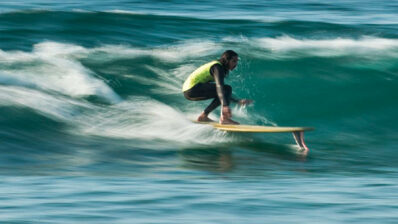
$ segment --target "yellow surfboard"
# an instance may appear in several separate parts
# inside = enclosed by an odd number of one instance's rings
[[[274,133],[287,132],[306,131],[310,131],[315,129],[311,127],[282,127],[268,126],[248,125],[242,125],[240,124],[238,125],[220,124],[216,122],[195,122],[198,123],[212,125],[214,128],[225,131],[234,132],[257,132]]]
[[[247,125],[240,125],[220,124],[216,122],[200,122],[194,121],[195,123],[204,124],[210,125],[219,130],[230,132],[245,132],[268,133],[284,133],[289,132],[293,133],[294,138],[298,146],[303,149],[306,154],[309,150],[308,147],[305,145],[304,140],[304,131],[311,131],[315,129],[312,127],[283,127],[269,126]]]

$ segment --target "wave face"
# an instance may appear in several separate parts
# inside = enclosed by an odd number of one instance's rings
[[[331,223],[350,221],[392,223],[395,207],[392,193],[397,186],[398,104],[398,29],[397,4],[393,2],[341,1],[322,3],[295,1],[270,1],[266,4],[243,1],[226,2],[144,1],[103,1],[52,3],[42,0],[5,2],[0,7],[0,142],[0,173],[3,178],[0,186],[6,194],[0,194],[8,206],[0,206],[8,215],[0,216],[0,220],[8,222],[39,220],[50,222],[97,221],[146,223],[154,221],[154,215],[165,220],[189,220],[198,223],[229,223],[237,220],[248,223],[297,222],[296,214],[304,222],[313,222],[323,212],[322,219]],[[182,84],[189,74],[199,66],[218,57],[227,49],[234,49],[241,57],[238,66],[226,80],[236,97],[253,99],[255,104],[245,107],[232,106],[233,117],[242,123],[277,126],[313,126],[317,130],[306,133],[306,142],[311,151],[307,158],[299,153],[290,134],[230,134],[191,122],[210,102],[188,102],[181,93]],[[308,208],[320,209],[321,213],[307,214]],[[220,111],[216,111],[209,116],[217,121]],[[265,220],[261,215],[264,210],[270,211]],[[22,219],[18,210],[28,211]]]

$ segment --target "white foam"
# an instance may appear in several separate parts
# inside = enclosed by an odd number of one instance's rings
[[[117,9],[113,10],[105,10],[104,12],[110,13],[121,14],[137,15],[144,15],[148,14],[148,13],[137,11],[132,11],[124,10]]]
[[[117,45],[107,45],[100,47],[91,49],[91,53],[98,52],[104,52],[112,55],[112,58],[127,58],[144,57],[148,56],[159,59],[165,62],[181,62],[187,59],[207,56],[215,54],[221,50],[221,46],[214,42],[205,40],[190,40],[184,42],[174,44],[176,45],[161,46],[154,49],[134,48],[129,46]]]
[[[86,109],[90,108],[90,105],[86,104],[73,100],[60,96],[53,96],[39,91],[26,88],[22,87],[8,86],[0,86],[0,105],[5,106],[13,106],[24,107],[32,109],[37,112],[46,116],[57,120],[64,121],[68,122],[74,119],[75,114],[81,109]]]
[[[141,75],[131,74],[123,74],[122,76],[125,78],[131,79],[135,81],[144,85],[150,86],[149,88],[148,86],[148,91],[164,95],[177,94],[181,94],[181,91],[182,81],[177,78],[173,76],[173,73],[170,73],[162,69],[153,67],[151,66],[144,66],[148,69],[157,74],[157,77],[153,78],[144,77]]]
[[[132,79],[140,83],[152,86],[151,91],[164,94],[180,94],[182,84],[187,76],[193,71],[194,71],[197,65],[194,65],[188,62],[190,58],[204,57],[215,54],[222,48],[213,42],[201,40],[202,41],[190,41],[179,43],[176,45],[164,46],[154,49],[147,49],[133,48],[128,46],[112,45],[108,45],[96,48],[90,50],[91,53],[104,53],[109,56],[101,59],[108,61],[122,58],[125,59],[130,59],[140,57],[152,57],[163,61],[166,63],[184,63],[176,68],[171,70],[165,70],[157,67],[146,65],[145,68],[157,74],[157,78],[142,77],[144,76],[129,73],[121,74],[127,78]]]
[[[167,11],[158,9],[139,9],[133,10],[116,9],[114,10],[107,10],[104,12],[119,14],[144,15],[169,16],[194,18],[205,19],[210,19],[230,20],[228,19],[237,20],[235,19],[243,20],[264,22],[266,23],[290,20],[303,21],[314,21],[331,23],[344,24],[398,24],[397,17],[392,12],[379,13],[375,13],[374,8],[372,13],[364,13],[354,14],[350,12],[344,12],[344,11],[337,13],[333,10],[330,11],[326,10],[319,10],[305,11],[297,10],[293,11],[289,10],[276,10],[257,12],[252,12],[240,13],[242,11],[226,10],[222,13],[213,13],[212,10],[205,12],[206,11],[190,12],[188,13],[180,11],[175,11],[171,10]],[[369,12],[370,9],[362,9]]]
[[[12,51],[8,52],[2,51],[0,48],[0,63],[10,64],[18,62],[29,62],[34,61],[35,58],[33,54],[25,52],[19,51]]]
[[[147,97],[135,97],[114,105],[108,106],[98,106],[85,102],[81,102],[61,96],[56,96],[39,91],[22,87],[8,86],[0,86],[0,106],[13,106],[29,108],[47,117],[60,121],[68,123],[71,129],[69,131],[74,134],[90,135],[107,137],[144,140],[146,142],[153,140],[161,140],[174,143],[183,146],[195,144],[206,145],[218,143],[235,141],[236,138],[229,136],[225,133],[214,130],[211,126],[196,124],[187,119],[186,114],[179,111],[167,105]]]
[[[396,51],[398,47],[398,39],[392,39],[372,37],[365,36],[358,39],[339,38],[331,39],[296,39],[289,36],[282,36],[275,38],[259,38],[253,39],[252,45],[277,53],[288,53],[292,51],[299,51],[303,53],[321,56],[335,56],[367,53],[382,52],[387,50]]]
[[[169,47],[162,49],[155,50],[155,55],[161,59],[172,62],[179,61],[182,59],[194,58],[212,55],[220,51],[222,47],[212,41],[200,40],[190,40],[178,45]]]
[[[188,120],[183,113],[167,105],[152,99],[145,97],[134,97],[123,102],[112,106],[105,111],[97,110],[88,117],[81,117],[80,123],[85,124],[81,126],[81,131],[85,134],[103,136],[117,138],[140,139],[145,140],[153,140],[157,139],[179,143],[211,144],[213,143],[230,141],[234,138],[225,137],[225,133],[215,131],[211,126],[195,124]]]
[[[153,80],[152,84],[156,86],[161,87],[155,89],[156,92],[164,94],[181,94],[181,88],[183,81],[184,80],[177,78],[179,77],[174,74],[176,73],[171,73],[162,69],[151,66],[146,66],[147,69],[157,74],[157,76],[156,80]]]
[[[114,103],[120,101],[120,97],[102,80],[95,78],[95,74],[76,60],[73,59],[86,55],[89,51],[84,48],[79,46],[68,44],[63,44],[52,42],[44,42],[34,46],[32,53],[17,51],[6,52],[0,50],[0,65],[3,64],[5,68],[0,70],[0,83],[11,85],[21,85],[27,87],[32,87],[45,90],[50,90],[74,97],[97,95]]]
[[[65,59],[74,58],[80,55],[85,55],[90,52],[86,48],[79,46],[71,44],[54,42],[43,42],[34,45],[33,53],[36,55],[46,58],[52,57],[61,58]]]
[[[187,76],[195,70],[198,67],[193,64],[183,64],[178,67],[172,70],[173,77],[175,77],[180,81],[178,82],[183,83]]]

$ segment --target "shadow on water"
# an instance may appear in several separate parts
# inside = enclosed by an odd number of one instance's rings
[[[249,142],[243,142],[237,146],[241,148],[247,149],[262,155],[279,159],[283,160],[296,161],[304,161],[308,158],[308,154],[307,154],[301,149],[297,146],[292,144],[280,144],[272,143],[261,141],[253,141]]]
[[[271,166],[285,164],[290,164],[294,167],[297,162],[306,162],[308,155],[302,154],[298,148],[294,145],[286,145],[257,141],[252,141],[226,144],[221,146],[213,147],[201,147],[183,148],[179,153],[180,158],[183,160],[183,167],[185,168],[216,172],[231,172],[243,167],[248,167],[251,169],[270,169]]]
[[[224,146],[225,147],[213,148],[185,148],[180,151],[179,154],[183,161],[183,166],[184,168],[204,170],[215,172],[224,172],[231,171],[234,167],[234,163],[232,154],[232,150]]]

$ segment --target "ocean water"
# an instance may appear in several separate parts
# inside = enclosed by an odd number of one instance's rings
[[[185,1],[181,0],[159,1],[102,0],[86,1],[13,0],[0,3],[0,223],[362,223],[398,223],[398,1],[299,1],[295,0],[263,1]],[[227,49],[234,49],[241,57],[238,66],[226,80],[237,97],[254,99],[254,104],[246,107],[232,106],[233,119],[245,124],[280,126],[311,126],[317,129],[304,135],[310,151],[306,156],[297,148],[291,134],[234,134],[215,130],[211,127],[190,122],[210,103],[186,101],[180,90],[185,78],[197,67],[220,56]],[[214,119],[219,119],[219,109],[210,115]]]

